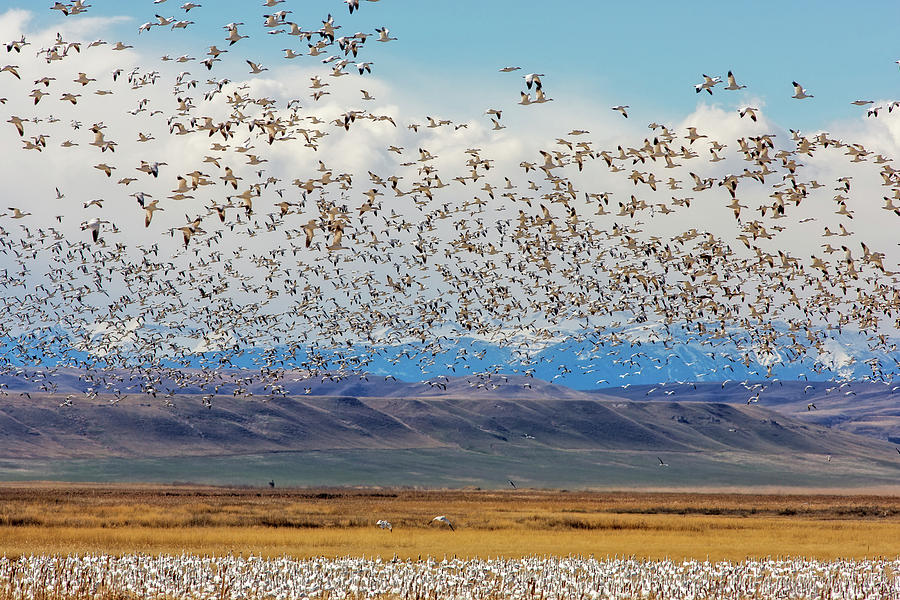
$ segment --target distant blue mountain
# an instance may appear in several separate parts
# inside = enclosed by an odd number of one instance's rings
[[[442,341],[439,346],[412,342],[390,346],[294,349],[283,346],[268,348],[248,347],[237,353],[231,351],[187,352],[183,358],[141,358],[124,341],[116,357],[89,352],[90,345],[59,328],[44,330],[40,336],[0,337],[0,355],[8,370],[20,367],[74,367],[119,368],[129,366],[171,369],[241,369],[254,371],[275,369],[365,373],[393,377],[406,382],[422,381],[441,376],[456,377],[479,373],[524,374],[579,390],[685,381],[761,380],[765,379],[794,380],[868,379],[889,380],[900,366],[900,353],[874,349],[866,332],[829,332],[822,350],[798,357],[795,349],[788,346],[787,329],[777,329],[773,354],[763,355],[746,334],[736,333],[728,339],[697,339],[695,335],[673,329],[669,341],[659,341],[651,329],[636,327],[615,332],[621,343],[610,343],[610,330],[605,331],[602,343],[585,331],[561,341],[517,339],[515,345],[502,345],[470,337]]]

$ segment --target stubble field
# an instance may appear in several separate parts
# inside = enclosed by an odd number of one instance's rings
[[[780,495],[656,493],[600,493],[509,489],[504,491],[464,490],[447,491],[326,489],[262,489],[183,486],[11,485],[0,486],[0,554],[12,557],[33,554],[180,554],[310,558],[352,556],[410,559],[421,557],[512,558],[540,555],[689,559],[730,560],[799,555],[823,560],[880,556],[896,557],[900,552],[900,498],[894,496]],[[431,519],[444,514],[454,524],[455,532]],[[374,524],[381,519],[390,521],[394,531],[381,530]]]

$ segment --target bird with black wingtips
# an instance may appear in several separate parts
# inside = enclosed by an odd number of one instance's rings
[[[805,99],[815,97],[812,95],[807,93],[807,90],[794,80],[792,83],[795,92],[792,98],[799,99]]]

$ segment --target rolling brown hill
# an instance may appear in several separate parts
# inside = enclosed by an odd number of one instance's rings
[[[112,404],[107,396],[74,401],[71,406],[59,406],[58,398],[33,393],[31,399],[6,397],[0,401],[0,457],[36,458],[209,455],[343,449],[387,449],[447,447],[486,451],[498,447],[536,446],[561,450],[590,449],[665,452],[743,451],[764,454],[787,452],[865,455],[888,444],[792,419],[766,408],[714,402],[640,402],[600,396],[585,399],[431,398],[387,398],[339,396],[293,396],[268,400],[252,400],[218,397],[207,407],[199,395],[181,394],[168,404],[151,398],[127,399]]]
[[[754,404],[780,413],[803,422],[824,426],[834,430],[863,435],[900,445],[900,384],[884,382],[864,382],[860,381],[840,382],[802,381],[786,382],[774,381],[746,383],[729,381],[721,382],[634,386],[596,390],[602,396],[614,395],[632,400],[655,402],[665,397],[664,393],[669,392],[671,399],[705,402],[722,402],[744,406],[749,399]]]
[[[253,396],[216,395],[208,402],[201,393],[133,394],[117,399],[109,394],[66,396],[10,390],[0,400],[0,479],[53,479],[123,481],[184,481],[242,483],[268,476],[296,484],[437,485],[504,485],[509,477],[525,485],[553,487],[605,485],[732,486],[791,485],[828,487],[892,485],[900,471],[900,457],[890,443],[801,420],[756,403],[713,401],[714,388],[699,386],[696,402],[685,392],[682,399],[647,401],[647,393],[632,389],[595,393],[581,392],[528,378],[466,377],[411,384],[373,376],[336,381],[285,376],[285,396],[268,396],[261,382],[244,382]],[[74,378],[72,394],[85,384]],[[611,394],[635,393],[635,400]],[[168,383],[159,381],[160,393]]]

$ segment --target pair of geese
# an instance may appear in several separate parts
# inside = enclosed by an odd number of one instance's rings
[[[450,520],[444,515],[433,517],[432,522],[437,522],[446,524],[450,528],[451,532],[456,530]],[[386,529],[392,532],[392,525],[389,521],[385,520],[378,520],[375,525],[382,529]]]

